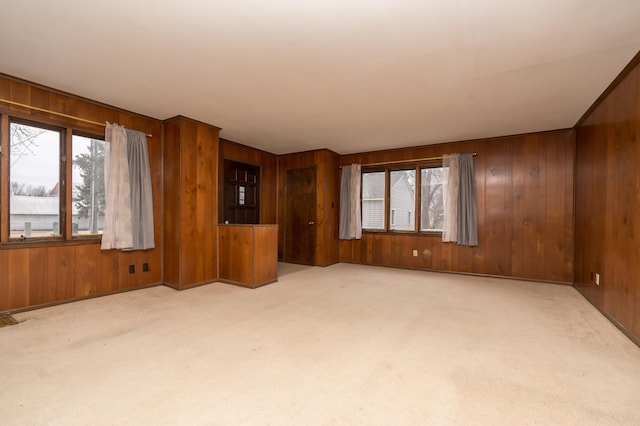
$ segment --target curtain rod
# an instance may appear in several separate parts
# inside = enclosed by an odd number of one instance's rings
[[[4,102],[13,105],[30,109],[51,114],[68,118],[87,123],[101,126],[106,127],[106,122],[99,122],[71,115],[50,110],[17,102],[1,98],[0,97],[0,102]],[[148,137],[153,137],[153,135],[149,134],[144,134]]]
[[[414,163],[428,161],[438,160],[442,160],[444,156],[437,156],[435,157],[429,157],[413,159],[403,160],[388,161],[384,162],[369,163],[361,164],[361,166],[372,166],[389,165],[393,164]],[[474,152],[471,156],[476,157],[478,154]]]

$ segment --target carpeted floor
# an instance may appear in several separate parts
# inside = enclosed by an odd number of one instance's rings
[[[218,283],[179,292],[162,286],[13,315],[21,323],[0,329],[1,376],[0,425],[232,425],[371,424],[398,425],[640,425],[640,349],[624,336],[571,287],[535,283],[342,264],[320,268],[281,264],[279,282],[254,290]]]

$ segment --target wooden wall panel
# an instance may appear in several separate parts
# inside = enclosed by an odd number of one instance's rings
[[[220,261],[220,277],[222,281],[253,288],[277,281],[277,259],[276,255],[277,247],[277,226],[270,224],[249,225],[245,224],[219,225]]]
[[[573,177],[575,133],[572,129],[393,150],[346,155],[340,158],[341,164],[393,161],[437,156],[454,152],[477,152],[474,162],[477,186],[479,246],[473,248],[442,243],[440,235],[387,233],[365,233],[361,241],[340,241],[339,254],[341,261],[376,265],[493,275],[567,283],[571,283],[573,278]],[[419,253],[418,259],[411,256],[414,249]]]
[[[181,289],[214,281],[218,278],[217,257],[217,235],[218,223],[217,214],[218,139],[218,128],[183,117],[175,117],[164,122],[165,137],[164,178],[165,209],[164,228],[166,244],[164,255],[165,274],[164,281],[167,285]]]
[[[318,153],[318,162],[322,165],[320,178],[323,184],[321,194],[322,200],[318,202],[318,216],[322,218],[322,237],[323,245],[318,249],[322,251],[322,261],[321,265],[329,265],[339,262],[339,242],[338,238],[339,230],[339,190],[340,184],[339,155],[331,151],[323,150]]]
[[[9,309],[14,309],[25,306],[31,305],[29,301],[30,291],[29,285],[31,272],[30,255],[29,249],[17,249],[9,251],[8,256],[7,284],[9,288]]]
[[[197,283],[197,275],[196,266],[198,262],[198,246],[197,241],[200,237],[197,233],[196,221],[198,193],[197,182],[197,124],[181,119],[180,126],[180,164],[180,175],[179,179],[180,185],[181,203],[178,207],[180,211],[180,244],[179,249],[180,269],[179,274],[181,286],[187,283]],[[167,205],[167,209],[176,208]],[[211,225],[215,226],[216,222]]]
[[[114,292],[126,288],[139,288],[160,283],[162,279],[162,232],[163,228],[162,159],[163,138],[161,121],[139,115],[0,74],[0,97],[99,122],[110,121],[154,135],[148,141],[148,148],[152,182],[155,240],[155,248],[142,252],[128,252],[100,251],[100,240],[88,241],[73,240],[50,242],[7,243],[8,216],[4,208],[1,215],[0,250],[0,267],[6,278],[0,281],[0,311],[8,311]],[[70,133],[74,130],[97,135],[104,135],[104,126],[87,123],[0,102],[0,109],[3,139],[6,143],[8,117],[20,118],[64,128]],[[8,182],[0,189],[2,205],[7,205]],[[142,273],[142,260],[150,264],[150,273]],[[128,264],[136,264],[136,273],[128,277]],[[2,162],[2,173],[6,172],[7,157],[3,149]]]
[[[194,240],[198,241],[197,254],[197,263],[195,271],[196,282],[203,282],[215,280],[218,276],[217,263],[217,225],[218,221],[217,214],[217,184],[218,156],[219,146],[218,135],[219,129],[200,125],[197,129],[197,144],[196,149],[198,153],[196,167],[197,172],[196,177],[196,215],[194,223],[197,235]]]
[[[609,89],[589,111],[577,126],[575,199],[576,205],[576,241],[575,286],[597,307],[607,315],[636,342],[640,345],[640,284],[637,277],[640,273],[640,197],[640,147],[638,143],[640,136],[640,55],[638,55],[615,81]],[[600,273],[600,284],[596,284],[593,276]]]
[[[30,273],[28,286],[29,290],[29,305],[39,305],[54,301],[55,287],[48,284],[48,252],[46,247],[42,247],[40,248],[32,248],[28,250],[29,256],[29,265]],[[38,265],[41,267],[35,268],[31,268],[31,265]]]
[[[278,210],[277,198],[278,157],[273,154],[220,138],[220,149],[219,160],[221,165],[224,159],[228,159],[244,163],[260,166],[260,224],[276,224]],[[223,168],[219,167],[220,171],[218,175],[219,187],[218,185],[219,197],[218,216],[220,220],[224,217],[222,200],[224,189],[224,183]]]
[[[180,123],[178,119],[164,121],[164,151],[163,186],[164,202],[167,207],[164,211],[164,231],[163,280],[167,285],[178,286],[179,282],[180,259],[179,255],[180,243],[180,234],[181,210],[177,206],[181,206],[180,175],[180,162],[170,159],[180,159]]]
[[[75,297],[75,251],[78,246],[67,246],[63,247],[48,247],[48,267],[51,272],[49,276],[49,287],[53,289],[54,295],[51,301],[66,300],[71,299]]]
[[[5,281],[0,282],[0,312],[11,310],[10,288],[8,279]],[[7,274],[9,270],[9,251],[5,250],[0,250],[0,273],[4,277],[8,278]]]

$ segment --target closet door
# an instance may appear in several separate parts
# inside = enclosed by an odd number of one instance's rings
[[[284,258],[285,262],[311,265],[315,265],[316,245],[316,167],[312,167],[286,170],[285,179],[285,237]]]

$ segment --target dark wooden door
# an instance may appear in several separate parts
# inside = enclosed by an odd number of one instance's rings
[[[285,249],[284,258],[285,262],[311,265],[315,265],[316,243],[316,167],[308,167],[310,168],[290,169],[286,171],[285,180]]]
[[[224,192],[224,198],[223,221],[234,224],[259,224],[259,182],[260,170],[259,166],[247,164],[225,159],[224,162],[224,177],[225,181]]]

